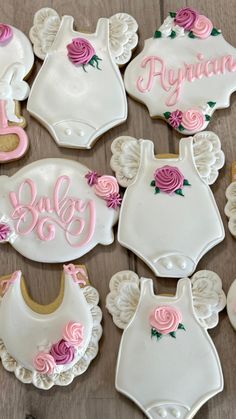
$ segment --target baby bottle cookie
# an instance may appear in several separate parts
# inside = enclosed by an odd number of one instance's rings
[[[116,325],[124,330],[120,345],[117,363],[115,384],[117,390],[136,403],[149,419],[165,418],[170,419],[176,418],[185,419],[193,418],[202,405],[218,393],[223,390],[223,378],[220,361],[215,347],[207,331],[208,327],[215,327],[218,322],[218,312],[224,308],[226,300],[222,287],[221,279],[214,272],[206,271],[200,271],[194,275],[192,279],[186,278],[179,280],[175,296],[154,295],[152,279],[140,278],[133,272],[127,270],[114,275],[110,282],[110,293],[107,298],[106,305]],[[187,368],[188,374],[183,373]]]
[[[28,146],[28,138],[23,128],[25,125],[25,120],[19,113],[19,109],[18,102],[27,99],[29,92],[29,87],[25,80],[30,72],[34,62],[34,56],[30,42],[22,32],[12,26],[0,23],[0,162],[3,163],[17,159],[23,156],[27,150]]]
[[[49,263],[63,262],[78,258],[88,252],[99,243],[106,245],[111,244],[114,239],[112,227],[117,221],[122,200],[119,191],[119,185],[113,176],[102,176],[95,172],[89,170],[84,166],[77,162],[64,159],[55,159],[51,158],[37,161],[23,168],[11,177],[0,176],[0,243],[10,242],[15,249],[29,259]]]
[[[220,140],[214,133],[204,132],[193,137],[180,139],[179,156],[160,155],[155,158],[153,142],[148,140],[137,140],[131,137],[118,137],[112,144],[113,156],[111,160],[111,166],[115,172],[120,185],[127,187],[121,208],[118,231],[118,241],[125,247],[131,250],[147,264],[157,276],[178,278],[182,276],[188,276],[194,272],[199,261],[205,253],[224,239],[224,228],[214,197],[209,186],[217,179],[219,169],[224,165],[224,155],[221,149]]]
[[[163,118],[171,127],[184,134],[192,134],[205,129],[210,121],[214,111],[219,108],[225,108],[229,106],[230,95],[236,90],[236,50],[224,39],[220,30],[214,26],[210,19],[191,8],[184,8],[170,13],[160,28],[155,31],[152,38],[146,40],[143,50],[127,67],[124,80],[127,92],[133,97],[147,106],[151,117]]]
[[[90,285],[85,266],[64,265],[60,294],[54,302],[46,306],[35,303],[29,296],[21,271],[16,271],[11,275],[0,278],[0,290],[1,294],[0,307],[0,355],[3,366],[7,371],[13,372],[20,381],[27,384],[31,383],[36,387],[47,391],[54,385],[64,386],[70,384],[76,376],[83,374],[87,369],[91,361],[96,357],[98,350],[98,343],[102,333],[101,321],[102,313],[98,306],[99,296],[97,290]],[[11,321],[14,315],[14,322]]]
[[[124,87],[118,65],[123,65],[130,59],[133,49],[137,43],[137,23],[129,14],[115,14],[111,19],[103,18],[99,19],[95,33],[84,33],[78,32],[73,29],[74,20],[72,16],[63,16],[61,19],[53,9],[45,8],[38,11],[34,18],[34,25],[30,32],[30,37],[34,45],[35,54],[44,60],[43,65],[37,76],[32,88],[28,103],[28,111],[47,128],[59,146],[78,148],[91,148],[93,144],[100,136],[111,128],[125,121],[127,117],[127,101]]]

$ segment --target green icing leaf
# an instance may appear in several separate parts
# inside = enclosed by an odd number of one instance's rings
[[[150,186],[154,187],[155,185],[155,180],[152,180],[150,184]]]
[[[156,329],[152,328],[151,331],[151,337],[153,337],[153,336],[157,338],[157,340],[161,339],[162,338],[162,334],[157,331]]]
[[[162,33],[159,31],[155,31],[154,36],[154,38],[161,38],[162,37]]]
[[[160,193],[160,189],[157,187],[155,187],[155,194]]]
[[[211,34],[212,36],[216,36],[222,33],[221,32],[221,31],[215,28],[213,28]]]
[[[170,35],[171,39],[174,39],[176,36],[176,32],[173,30],[172,30]]]
[[[182,189],[178,189],[174,192],[179,195],[184,196]]]
[[[166,119],[169,119],[171,115],[171,112],[166,112],[163,114]]]
[[[181,323],[179,323],[178,329],[180,329],[186,331],[185,326]]]
[[[170,332],[169,334],[172,338],[176,338],[176,332]]]
[[[194,38],[196,37],[192,31],[190,31],[188,35],[189,37],[193,39]]]
[[[205,116],[205,120],[208,121],[212,120],[211,119],[211,116],[206,114]]]
[[[206,103],[212,108],[216,105],[216,102],[215,102],[210,101]]]
[[[100,70],[102,69],[100,68],[99,67],[99,61],[102,61],[102,59],[101,59],[96,55],[94,55],[89,62],[89,66],[90,64],[91,66]]]
[[[184,184],[183,182],[184,186],[191,186],[191,185],[187,179],[184,179]]]
[[[181,131],[185,130],[185,127],[184,129],[183,125],[180,124],[178,127],[178,130]]]
[[[176,16],[176,12],[169,12],[170,17],[175,18]]]

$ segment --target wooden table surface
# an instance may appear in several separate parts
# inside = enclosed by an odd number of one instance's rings
[[[79,261],[87,265],[91,282],[100,292],[100,305],[103,311],[103,324],[104,332],[100,344],[99,354],[85,374],[74,380],[72,384],[64,388],[56,386],[48,391],[41,391],[30,385],[21,384],[13,374],[6,371],[0,365],[0,419],[135,419],[144,418],[143,413],[130,401],[115,390],[114,384],[115,368],[121,333],[114,325],[105,307],[105,301],[111,276],[118,271],[126,269],[134,270],[140,275],[154,278],[153,274],[146,265],[133,254],[119,245],[116,240],[111,246],[98,246]],[[67,14],[74,16],[77,27],[80,31],[93,32],[99,17],[108,17],[118,12],[127,12],[134,16],[139,25],[140,40],[136,53],[142,49],[144,40],[150,37],[170,11],[187,6],[195,7],[213,21],[215,26],[221,29],[227,41],[236,46],[236,1],[230,0],[172,1],[168,0],[25,0],[2,0],[0,8],[0,21],[13,25],[21,30],[27,35],[31,26],[35,12],[43,6],[53,7],[60,15]],[[91,150],[86,151],[72,150],[58,147],[46,129],[27,113],[23,104],[23,111],[28,123],[27,131],[30,141],[30,148],[26,156],[20,161],[1,166],[1,174],[12,175],[19,169],[30,162],[47,157],[63,157],[79,161],[91,169],[112,174],[109,164],[111,155],[110,146],[112,140],[118,136],[128,134],[135,137],[153,139],[157,152],[177,152],[180,135],[176,133],[164,122],[151,119],[146,108],[142,105],[128,98],[129,114],[127,122],[104,134]],[[235,257],[236,243],[227,230],[227,221],[223,211],[225,203],[225,190],[230,181],[230,168],[232,160],[236,158],[236,98],[233,94],[230,108],[216,111],[209,128],[221,137],[223,149],[226,155],[226,164],[212,189],[221,212],[226,231],[226,239],[206,255],[198,265],[198,269],[209,269],[218,273],[223,281],[225,293],[236,276],[236,264]],[[229,323],[225,310],[220,316],[220,324],[210,332],[219,354],[222,364],[225,381],[224,391],[209,401],[196,415],[196,419],[236,419],[236,367],[236,335]],[[56,297],[59,291],[62,265],[58,264],[51,265],[33,262],[24,258],[9,245],[1,246],[0,259],[0,276],[19,269],[23,272],[32,297],[39,303],[49,303]],[[175,292],[176,280],[162,279],[154,279],[156,291],[163,292]],[[41,65],[41,61],[37,59],[29,81],[32,83]]]

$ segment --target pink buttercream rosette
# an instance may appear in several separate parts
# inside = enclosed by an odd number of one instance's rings
[[[67,46],[69,60],[70,59],[74,65],[87,65],[95,54],[95,50],[94,48],[89,41],[83,38],[74,38],[71,43]]]
[[[12,28],[8,25],[1,23],[0,24],[0,45],[3,44],[4,44],[9,41],[12,37],[13,36],[13,32]]]
[[[195,21],[193,26],[192,29],[193,34],[199,38],[204,39],[208,38],[210,36],[213,29],[213,25],[211,21],[205,16],[203,15],[199,15]]]
[[[182,320],[182,315],[180,311],[176,308],[171,306],[165,305],[167,306],[157,306],[151,313],[149,318],[150,324],[157,332],[163,335],[166,335],[173,332],[177,331],[178,327]]]
[[[188,8],[183,8],[177,11],[176,15],[174,20],[177,25],[184,28],[186,30],[191,30],[196,20],[199,15],[197,11],[195,9],[187,7]]]
[[[161,190],[159,191],[165,192],[168,194],[172,194],[177,190],[182,188],[184,184],[184,177],[180,170],[176,167],[168,166],[170,165],[166,165],[162,167],[157,169],[154,173],[155,186]]]

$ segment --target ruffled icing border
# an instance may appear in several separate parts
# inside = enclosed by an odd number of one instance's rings
[[[96,357],[99,347],[98,343],[102,335],[102,328],[101,324],[102,316],[102,312],[98,305],[99,299],[99,295],[96,289],[90,286],[86,286],[82,291],[89,306],[93,321],[92,331],[90,340],[85,352],[81,358],[70,368],[66,371],[50,375],[46,374],[40,374],[35,371],[31,371],[25,368],[12,357],[7,351],[2,339],[0,339],[0,357],[4,368],[9,372],[13,372],[18,380],[25,384],[32,384],[36,387],[43,390],[47,390],[55,385],[64,386],[69,385],[73,380],[76,377],[83,374],[87,369],[92,360]]]

